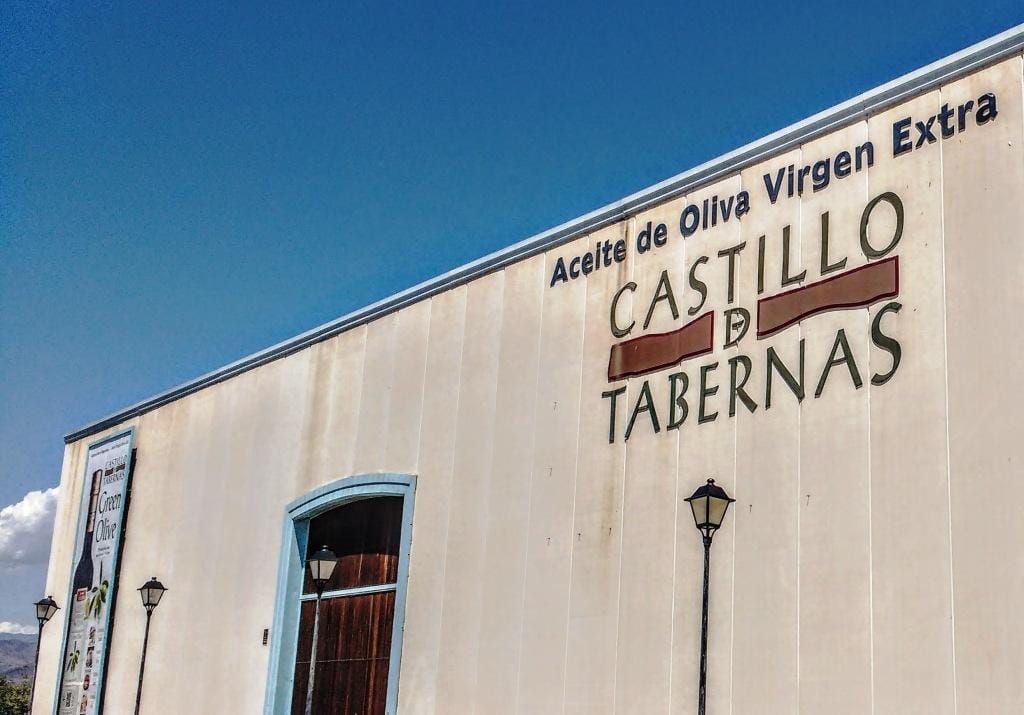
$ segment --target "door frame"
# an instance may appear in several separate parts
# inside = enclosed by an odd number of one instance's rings
[[[386,713],[392,715],[396,712],[412,530],[416,477],[410,474],[381,473],[349,476],[321,486],[292,501],[287,507],[284,519],[273,624],[270,633],[270,653],[264,715],[286,715],[291,709],[305,555],[307,548],[309,521],[317,515],[351,502],[381,496],[402,496],[403,504],[393,630],[389,668]]]

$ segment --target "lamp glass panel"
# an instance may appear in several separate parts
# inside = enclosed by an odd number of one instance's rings
[[[692,510],[696,526],[699,528],[706,524],[708,512],[708,497],[698,497],[690,501],[690,505]]]
[[[729,504],[728,500],[716,497],[709,497],[708,500],[710,502],[709,507],[708,520],[711,526],[719,527],[723,520]]]
[[[330,578],[328,573],[329,569],[328,562],[324,560],[318,559],[312,562],[311,567],[311,574],[314,580],[321,582],[326,581]]]
[[[326,581],[330,579],[334,571],[337,564],[337,560],[332,559],[323,561],[320,568],[321,578]]]
[[[143,587],[140,592],[144,606],[151,607],[156,607],[161,599],[165,589],[158,587],[148,586],[150,587]]]
[[[325,582],[329,580],[333,572],[337,562],[332,559],[314,559],[310,561],[310,574],[314,581],[320,581]]]

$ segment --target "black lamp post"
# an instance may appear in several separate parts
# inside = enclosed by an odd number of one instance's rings
[[[721,526],[729,504],[736,500],[729,497],[723,489],[715,484],[713,479],[708,479],[706,484],[698,488],[686,501],[690,503],[696,526],[703,538],[704,562],[700,665],[698,699],[698,715],[705,715],[707,647],[710,549],[714,533]]]
[[[32,678],[28,702],[29,712],[31,711],[34,695],[40,648],[42,631],[44,626],[52,617],[59,608],[52,596],[48,596],[35,603],[36,616],[38,623],[37,644]]]
[[[146,623],[144,640],[141,658],[134,715],[139,714],[147,648],[150,625],[150,621],[153,611],[159,603],[163,595],[167,589],[154,576],[138,589],[144,606],[146,610]]]
[[[311,655],[307,688],[305,711],[306,715],[312,715],[312,697],[314,686],[320,604],[322,594],[336,567],[338,558],[325,544],[308,559],[307,564],[316,594],[314,625],[312,637]]]

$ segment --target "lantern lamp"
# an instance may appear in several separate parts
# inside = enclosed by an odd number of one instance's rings
[[[311,555],[307,563],[310,574],[313,581],[314,587],[318,595],[322,595],[324,588],[330,579],[338,562],[338,556],[325,545]]]
[[[35,603],[36,617],[39,623],[41,629],[44,624],[51,619],[54,614],[59,608],[51,596],[48,596]]]
[[[721,526],[730,503],[735,501],[720,487],[716,485],[713,479],[708,479],[706,484],[699,487],[686,501],[690,504],[696,526],[706,539],[712,539],[714,532]]]
[[[147,611],[150,612],[158,605],[163,595],[167,590],[159,580],[154,576],[141,587],[139,589],[143,604]]]
[[[44,626],[52,617],[59,608],[51,596],[47,596],[34,604],[39,628],[37,634],[37,639],[34,665],[33,669],[28,701],[29,711],[31,711],[34,696],[40,649],[42,632]]]
[[[702,535],[704,555],[701,632],[698,690],[698,715],[705,715],[706,700],[709,596],[710,550],[714,534],[723,522],[728,507],[734,500],[720,487],[716,485],[713,479],[708,479],[706,483],[698,488],[686,501],[690,503],[696,527]]]

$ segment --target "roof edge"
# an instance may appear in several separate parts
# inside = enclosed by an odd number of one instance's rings
[[[658,204],[737,172],[774,154],[778,154],[853,122],[866,115],[884,110],[916,95],[1024,50],[1024,24],[1021,24],[743,146],[635,193],[386,298],[148,398],[66,434],[63,441],[68,444],[102,431],[176,400],[262,365],[287,356],[312,345],[527,258],[559,246]]]

